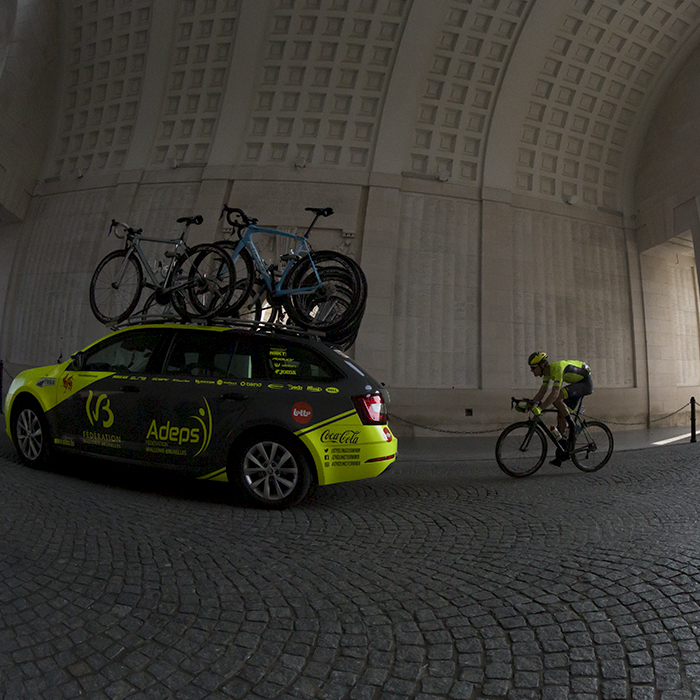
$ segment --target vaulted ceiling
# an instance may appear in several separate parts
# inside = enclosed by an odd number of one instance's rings
[[[149,136],[138,138],[138,162],[148,168],[175,163],[207,164],[213,161],[256,167],[306,163],[365,176],[371,172],[401,173],[405,177],[437,179],[476,188],[494,188],[557,201],[575,201],[612,212],[629,209],[638,155],[649,123],[671,80],[699,44],[700,0],[258,0],[179,0],[171,5],[147,0],[66,0],[63,8],[64,74],[56,116],[56,133],[43,174],[50,179],[127,167],[141,105],[154,88],[162,91]],[[222,119],[236,121],[236,144],[229,136],[215,143]],[[244,73],[239,69],[244,45],[255,52],[254,68]],[[148,68],[159,60],[165,69],[155,83]],[[19,6],[38,5],[37,0],[19,0]]]

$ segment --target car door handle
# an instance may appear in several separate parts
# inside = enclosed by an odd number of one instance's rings
[[[248,394],[235,392],[225,393],[220,396],[220,400],[225,401],[243,401],[249,399]]]
[[[121,391],[125,393],[137,393],[141,390],[138,386],[132,385],[126,385],[121,388]]]

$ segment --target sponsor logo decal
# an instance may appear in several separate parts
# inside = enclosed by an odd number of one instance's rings
[[[62,386],[64,390],[68,392],[72,392],[73,390],[73,377],[70,375],[66,376],[64,376],[62,380]]]
[[[101,394],[97,399],[94,408],[92,408],[92,403],[94,395],[90,389],[86,405],[86,411],[90,424],[94,427],[100,420],[102,415],[102,422],[101,424],[103,428],[110,428],[114,422],[114,415],[110,407],[110,401],[106,394]]]
[[[333,444],[357,444],[359,441],[360,431],[352,430],[347,430],[336,432],[326,430],[321,433],[320,440],[322,443]]]
[[[292,408],[292,417],[297,423],[304,424],[308,423],[312,419],[313,413],[313,408],[307,403],[299,400]]]
[[[150,423],[146,437],[147,452],[167,454],[186,455],[187,451],[183,448],[187,446],[199,445],[199,449],[193,456],[197,456],[206,450],[210,443],[212,435],[212,419],[211,410],[205,398],[204,400],[205,408],[200,408],[197,415],[192,415],[187,418],[195,422],[184,426],[175,425],[168,421],[160,425],[155,418]]]
[[[104,447],[121,448],[121,436],[110,433],[106,433],[100,432],[100,428],[109,429],[114,423],[115,418],[110,406],[110,401],[106,394],[102,394],[97,397],[93,405],[94,394],[90,389],[86,403],[86,412],[90,425],[96,430],[92,431],[83,430],[82,434],[82,438],[85,443]]]

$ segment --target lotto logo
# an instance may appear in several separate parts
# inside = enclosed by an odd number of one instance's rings
[[[295,403],[292,409],[292,417],[297,423],[304,424],[308,423],[312,419],[313,413],[312,407],[306,402],[301,401],[296,403]]]

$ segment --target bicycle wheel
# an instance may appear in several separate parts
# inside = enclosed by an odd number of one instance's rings
[[[210,318],[218,314],[227,305],[236,282],[234,267],[228,254],[217,246],[212,244],[198,244],[179,257],[174,268],[171,292],[173,305],[183,318]]]
[[[156,292],[152,292],[148,297],[144,303],[140,311],[141,316],[144,321],[153,320],[160,320],[174,317],[174,313],[178,313],[173,305],[171,297],[167,294],[161,295]]]
[[[572,455],[572,460],[575,466],[584,472],[593,472],[602,468],[609,460],[612,455],[614,447],[614,439],[611,431],[605,424],[599,421],[592,420],[583,422],[581,431],[576,438],[576,442]]]
[[[547,452],[546,436],[538,426],[533,427],[531,422],[518,422],[504,429],[497,441],[495,451],[498,466],[508,475],[517,478],[525,477],[534,473],[543,465]]]
[[[295,262],[284,284],[284,289],[292,290],[316,286],[320,281],[321,287],[311,292],[288,295],[284,303],[287,313],[294,322],[303,327],[316,329],[329,333],[343,331],[361,318],[366,304],[367,290],[366,278],[359,265],[347,257],[333,251],[318,251]]]
[[[233,241],[218,241],[214,244],[227,252],[232,261],[235,271],[235,286],[232,292],[231,298],[226,306],[219,314],[223,316],[237,316],[239,311],[250,297],[252,295],[255,279],[255,265],[252,257],[247,249],[243,248],[235,258],[233,258],[233,253],[238,244]]]
[[[92,277],[89,290],[90,306],[96,318],[103,323],[118,323],[128,318],[138,304],[143,284],[143,271],[137,259],[130,255],[128,250],[118,250],[110,253],[99,263]]]

